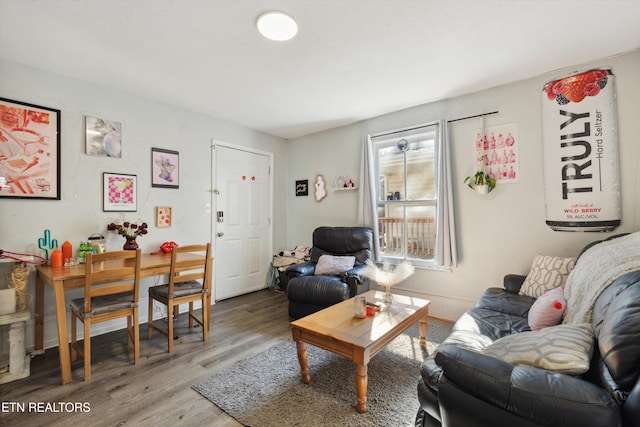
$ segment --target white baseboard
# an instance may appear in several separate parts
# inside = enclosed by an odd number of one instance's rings
[[[463,298],[404,290],[398,287],[394,287],[392,292],[429,300],[432,302],[429,308],[430,316],[452,321],[456,320],[465,312],[475,304],[475,300]],[[58,347],[57,323],[55,314],[44,318],[44,349]],[[126,319],[119,319],[97,324],[91,328],[91,335],[95,336],[121,329],[126,328]],[[27,349],[33,350],[35,346],[35,322],[33,318],[26,323],[26,334],[25,341]],[[0,329],[0,356],[9,355],[9,327]],[[139,304],[139,314],[140,324],[147,324],[148,314],[148,298],[141,298]],[[153,319],[157,320],[166,317],[166,306],[155,302]],[[68,337],[70,341],[70,314],[67,310]],[[180,313],[188,312],[188,306],[182,305]],[[82,329],[79,325],[78,331],[79,339],[83,338]],[[195,308],[201,308],[200,303],[195,303]],[[384,290],[373,285],[371,289]],[[160,311],[156,308],[160,306]]]
[[[44,349],[58,347],[57,322],[55,314],[45,317],[44,322]],[[91,327],[91,336],[97,336],[106,333],[126,328],[126,318],[96,324]],[[35,348],[35,324],[34,315],[30,320],[26,322],[26,328],[25,347],[31,351]],[[0,329],[0,356],[4,356],[9,354],[9,327]],[[147,323],[148,319],[148,298],[141,298],[139,302],[139,319],[141,325]],[[154,302],[154,320],[160,319],[166,317],[166,306]],[[71,340],[71,322],[70,313],[67,309],[68,340]],[[81,325],[78,325],[78,339],[84,339],[83,330]],[[180,313],[188,312],[188,305],[181,305]],[[197,302],[193,304],[195,309],[201,308],[201,303]],[[157,310],[159,306],[161,311]]]
[[[397,294],[410,296],[432,301],[429,307],[429,315],[438,318],[451,321],[456,321],[465,312],[474,306],[476,301],[472,299],[434,294],[425,292],[425,293],[408,290],[403,289],[399,287],[393,287],[392,292]],[[371,288],[377,290],[384,291],[384,288],[372,284]]]

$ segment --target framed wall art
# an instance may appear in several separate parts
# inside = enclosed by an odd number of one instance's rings
[[[483,168],[492,178],[501,183],[517,183],[519,180],[519,148],[520,142],[518,136],[518,127],[516,123],[512,123],[484,128],[475,130],[475,158],[477,163],[482,163]]]
[[[12,100],[0,98],[0,197],[30,199],[47,199],[60,200],[61,196],[60,162],[61,144],[61,136],[60,132],[61,114],[59,110]]]
[[[122,157],[122,123],[93,116],[87,115],[85,118],[85,147],[87,155],[120,158]]]
[[[110,173],[105,172],[103,175],[103,211],[108,212],[118,212],[137,211],[137,175]]]
[[[152,187],[161,187],[179,189],[179,152],[175,151],[157,148],[152,148],[152,163],[151,167],[152,173]]]
[[[172,223],[172,208],[167,206],[158,206],[156,210],[156,227],[170,227]]]
[[[308,180],[296,180],[295,183],[295,195],[298,196],[308,196]]]

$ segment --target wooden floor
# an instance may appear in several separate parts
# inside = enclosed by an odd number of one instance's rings
[[[213,323],[208,342],[202,343],[200,329],[188,330],[185,313],[181,315],[177,323],[176,333],[179,337],[171,354],[166,353],[166,338],[155,331],[152,341],[147,340],[147,325],[141,324],[141,356],[139,365],[132,365],[133,356],[126,344],[126,332],[122,330],[92,338],[92,379],[83,383],[83,365],[81,360],[72,363],[73,382],[62,386],[57,349],[51,349],[31,360],[31,377],[0,385],[0,426],[116,426],[121,425],[144,426],[241,426],[236,421],[191,388],[196,383],[240,360],[247,358],[269,348],[279,339],[291,339],[286,294],[265,290],[215,303],[212,310]],[[75,405],[88,412],[67,412]],[[28,413],[30,402],[36,411]]]

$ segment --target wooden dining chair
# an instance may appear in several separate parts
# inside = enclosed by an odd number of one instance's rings
[[[211,243],[181,246],[174,246],[172,250],[170,272],[167,284],[151,287],[149,289],[148,334],[148,338],[152,340],[152,330],[157,330],[168,337],[168,353],[173,352],[174,330],[174,320],[179,316],[179,308],[181,304],[189,303],[188,319],[189,323],[189,328],[193,328],[194,321],[202,326],[203,341],[207,341],[209,331],[210,315],[210,301],[211,289],[210,270],[212,265],[211,252]],[[157,301],[167,306],[167,329],[153,323],[153,301]],[[193,309],[193,303],[200,300],[202,304],[202,316],[198,318]]]
[[[92,324],[124,317],[127,318],[128,345],[132,344],[134,353],[134,365],[139,363],[139,333],[138,306],[140,279],[141,255],[141,249],[134,250],[118,251],[95,254],[88,253],[86,257],[84,297],[71,300],[71,329],[72,333],[71,352],[71,360],[76,360],[78,353],[84,357],[84,378],[86,382],[91,376],[91,340],[90,329]],[[77,341],[77,319],[84,324],[84,345],[80,346]]]

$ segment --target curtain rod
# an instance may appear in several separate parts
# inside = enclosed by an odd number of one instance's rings
[[[372,139],[395,134],[419,129],[432,126],[435,122],[419,125],[414,127],[401,129],[372,135],[371,136]],[[450,120],[446,121],[449,123],[480,117],[491,115],[499,113],[499,111],[490,112],[478,114]]]
[[[427,123],[408,128],[399,129],[391,131],[375,134],[374,134],[370,136],[372,139],[395,134],[397,133],[401,133],[419,129],[429,127],[434,125],[438,122],[430,122],[432,123]]]
[[[450,120],[447,121],[447,123],[450,123],[465,120],[473,118],[481,117],[496,114],[500,112],[498,111],[492,111],[494,112],[483,113],[475,115],[469,116],[464,117]]]

